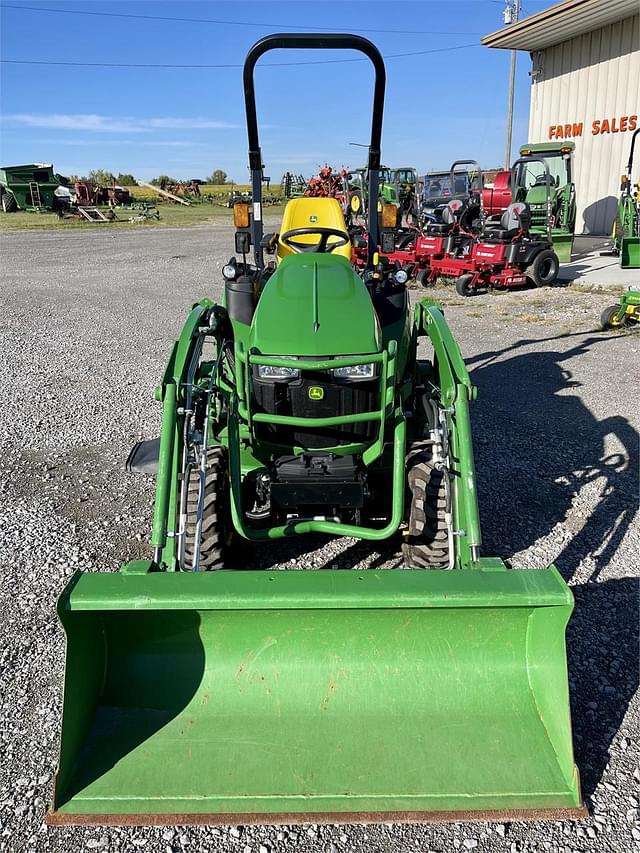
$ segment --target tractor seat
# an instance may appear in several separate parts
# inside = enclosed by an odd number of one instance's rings
[[[485,230],[482,234],[482,241],[487,242],[495,243],[510,242],[519,233],[520,229],[518,228],[510,229],[506,229],[499,227],[495,227]]]
[[[533,186],[559,186],[554,176],[544,173],[536,176]]]
[[[280,233],[299,228],[311,228],[315,226],[341,230],[347,233],[348,231],[340,205],[335,198],[327,197],[302,197],[289,200],[284,211]],[[278,240],[276,255],[276,259],[278,263],[285,257],[296,253]],[[333,253],[351,260],[351,246],[348,242],[346,245],[336,248]],[[295,237],[296,242],[313,244],[318,242],[319,236],[312,234]],[[329,246],[331,242],[334,238],[330,238]]]
[[[426,226],[425,230],[426,234],[431,235],[446,235],[450,233],[453,227],[453,223],[443,223],[431,223]]]
[[[451,199],[442,212],[442,223],[432,223],[426,227],[426,233],[432,235],[448,235],[452,230],[457,221],[463,206],[462,202],[458,199]]]
[[[487,226],[482,233],[481,238],[484,242],[496,243],[511,242],[519,233],[528,229],[530,220],[530,212],[527,204],[523,202],[516,202],[510,204],[501,216],[499,225]]]

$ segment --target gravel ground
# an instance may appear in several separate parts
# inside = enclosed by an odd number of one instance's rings
[[[135,848],[162,853],[218,850],[265,853],[287,850],[449,853],[453,850],[627,853],[639,846],[638,588],[640,537],[635,498],[638,471],[637,334],[599,332],[598,315],[616,296],[563,288],[460,299],[449,289],[436,290],[481,392],[472,409],[485,553],[503,556],[517,566],[538,567],[554,561],[574,590],[577,608],[567,633],[575,746],[590,817],[582,823],[341,826],[114,829],[47,829],[42,821],[51,799],[59,729],[64,642],[55,614],[56,596],[75,568],[113,570],[124,559],[148,554],[152,483],[123,473],[123,460],[135,439],[157,435],[160,412],[151,395],[189,305],[197,298],[220,294],[221,271],[233,241],[228,226],[134,232],[17,233],[2,236],[4,382],[0,410],[1,463],[0,558],[2,573],[0,851],[130,851]],[[247,550],[247,565],[298,567],[395,565],[396,542],[382,550],[349,540],[316,539]]]

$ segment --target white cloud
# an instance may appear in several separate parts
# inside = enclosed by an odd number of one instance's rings
[[[201,148],[207,143],[178,140],[151,140],[146,138],[126,139],[121,139],[117,138],[108,140],[108,146],[130,146],[134,145],[140,148],[156,147],[179,148]],[[74,146],[80,147],[89,146],[96,146],[101,147],[106,144],[104,140],[95,138],[91,139],[87,138],[76,138],[63,139],[49,138],[36,138],[30,141],[32,145],[51,145]]]
[[[156,129],[235,129],[242,127],[242,125],[234,124],[228,122],[198,118],[153,118],[148,120],[150,127]]]
[[[4,116],[5,123],[20,125],[26,127],[106,133],[143,133],[166,129],[194,130],[201,129],[235,129],[242,126],[228,122],[202,118],[158,117],[142,118],[105,116],[97,114],[50,114],[17,113]]]

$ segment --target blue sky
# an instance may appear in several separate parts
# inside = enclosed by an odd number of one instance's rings
[[[271,32],[331,28],[362,34],[373,40],[384,55],[403,54],[388,60],[382,161],[392,166],[414,165],[421,171],[447,167],[455,159],[475,158],[485,167],[500,165],[503,160],[509,52],[480,47],[480,36],[502,27],[503,0],[449,0],[341,2],[197,2],[169,0],[76,0],[0,0],[2,59],[148,64],[240,64],[252,42]],[[247,180],[247,148],[240,68],[124,68],[2,63],[0,159],[4,165],[48,161],[62,174],[85,174],[94,167],[130,173],[145,180],[164,172],[180,178],[203,177],[220,167],[239,183]],[[282,50],[264,56],[255,74],[265,172],[276,182],[287,169],[310,176],[326,160],[336,167],[361,165],[365,152],[348,144],[368,141],[372,75],[368,62],[262,67],[275,62],[354,58],[357,54],[330,52],[322,55]],[[519,53],[513,148],[526,141],[529,94],[529,56]],[[534,14],[550,4],[541,0],[525,0],[524,14]],[[153,20],[149,17],[208,19],[225,22]],[[427,50],[439,51],[410,57],[404,54]],[[443,50],[461,45],[474,45],[460,50]]]

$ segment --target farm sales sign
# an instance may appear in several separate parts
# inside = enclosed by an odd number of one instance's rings
[[[597,119],[591,122],[591,135],[595,136],[613,133],[632,131],[636,129],[638,122],[638,115],[624,115],[619,117]],[[570,123],[551,125],[548,128],[548,138],[551,140],[582,137],[584,132],[584,122],[575,122]]]

